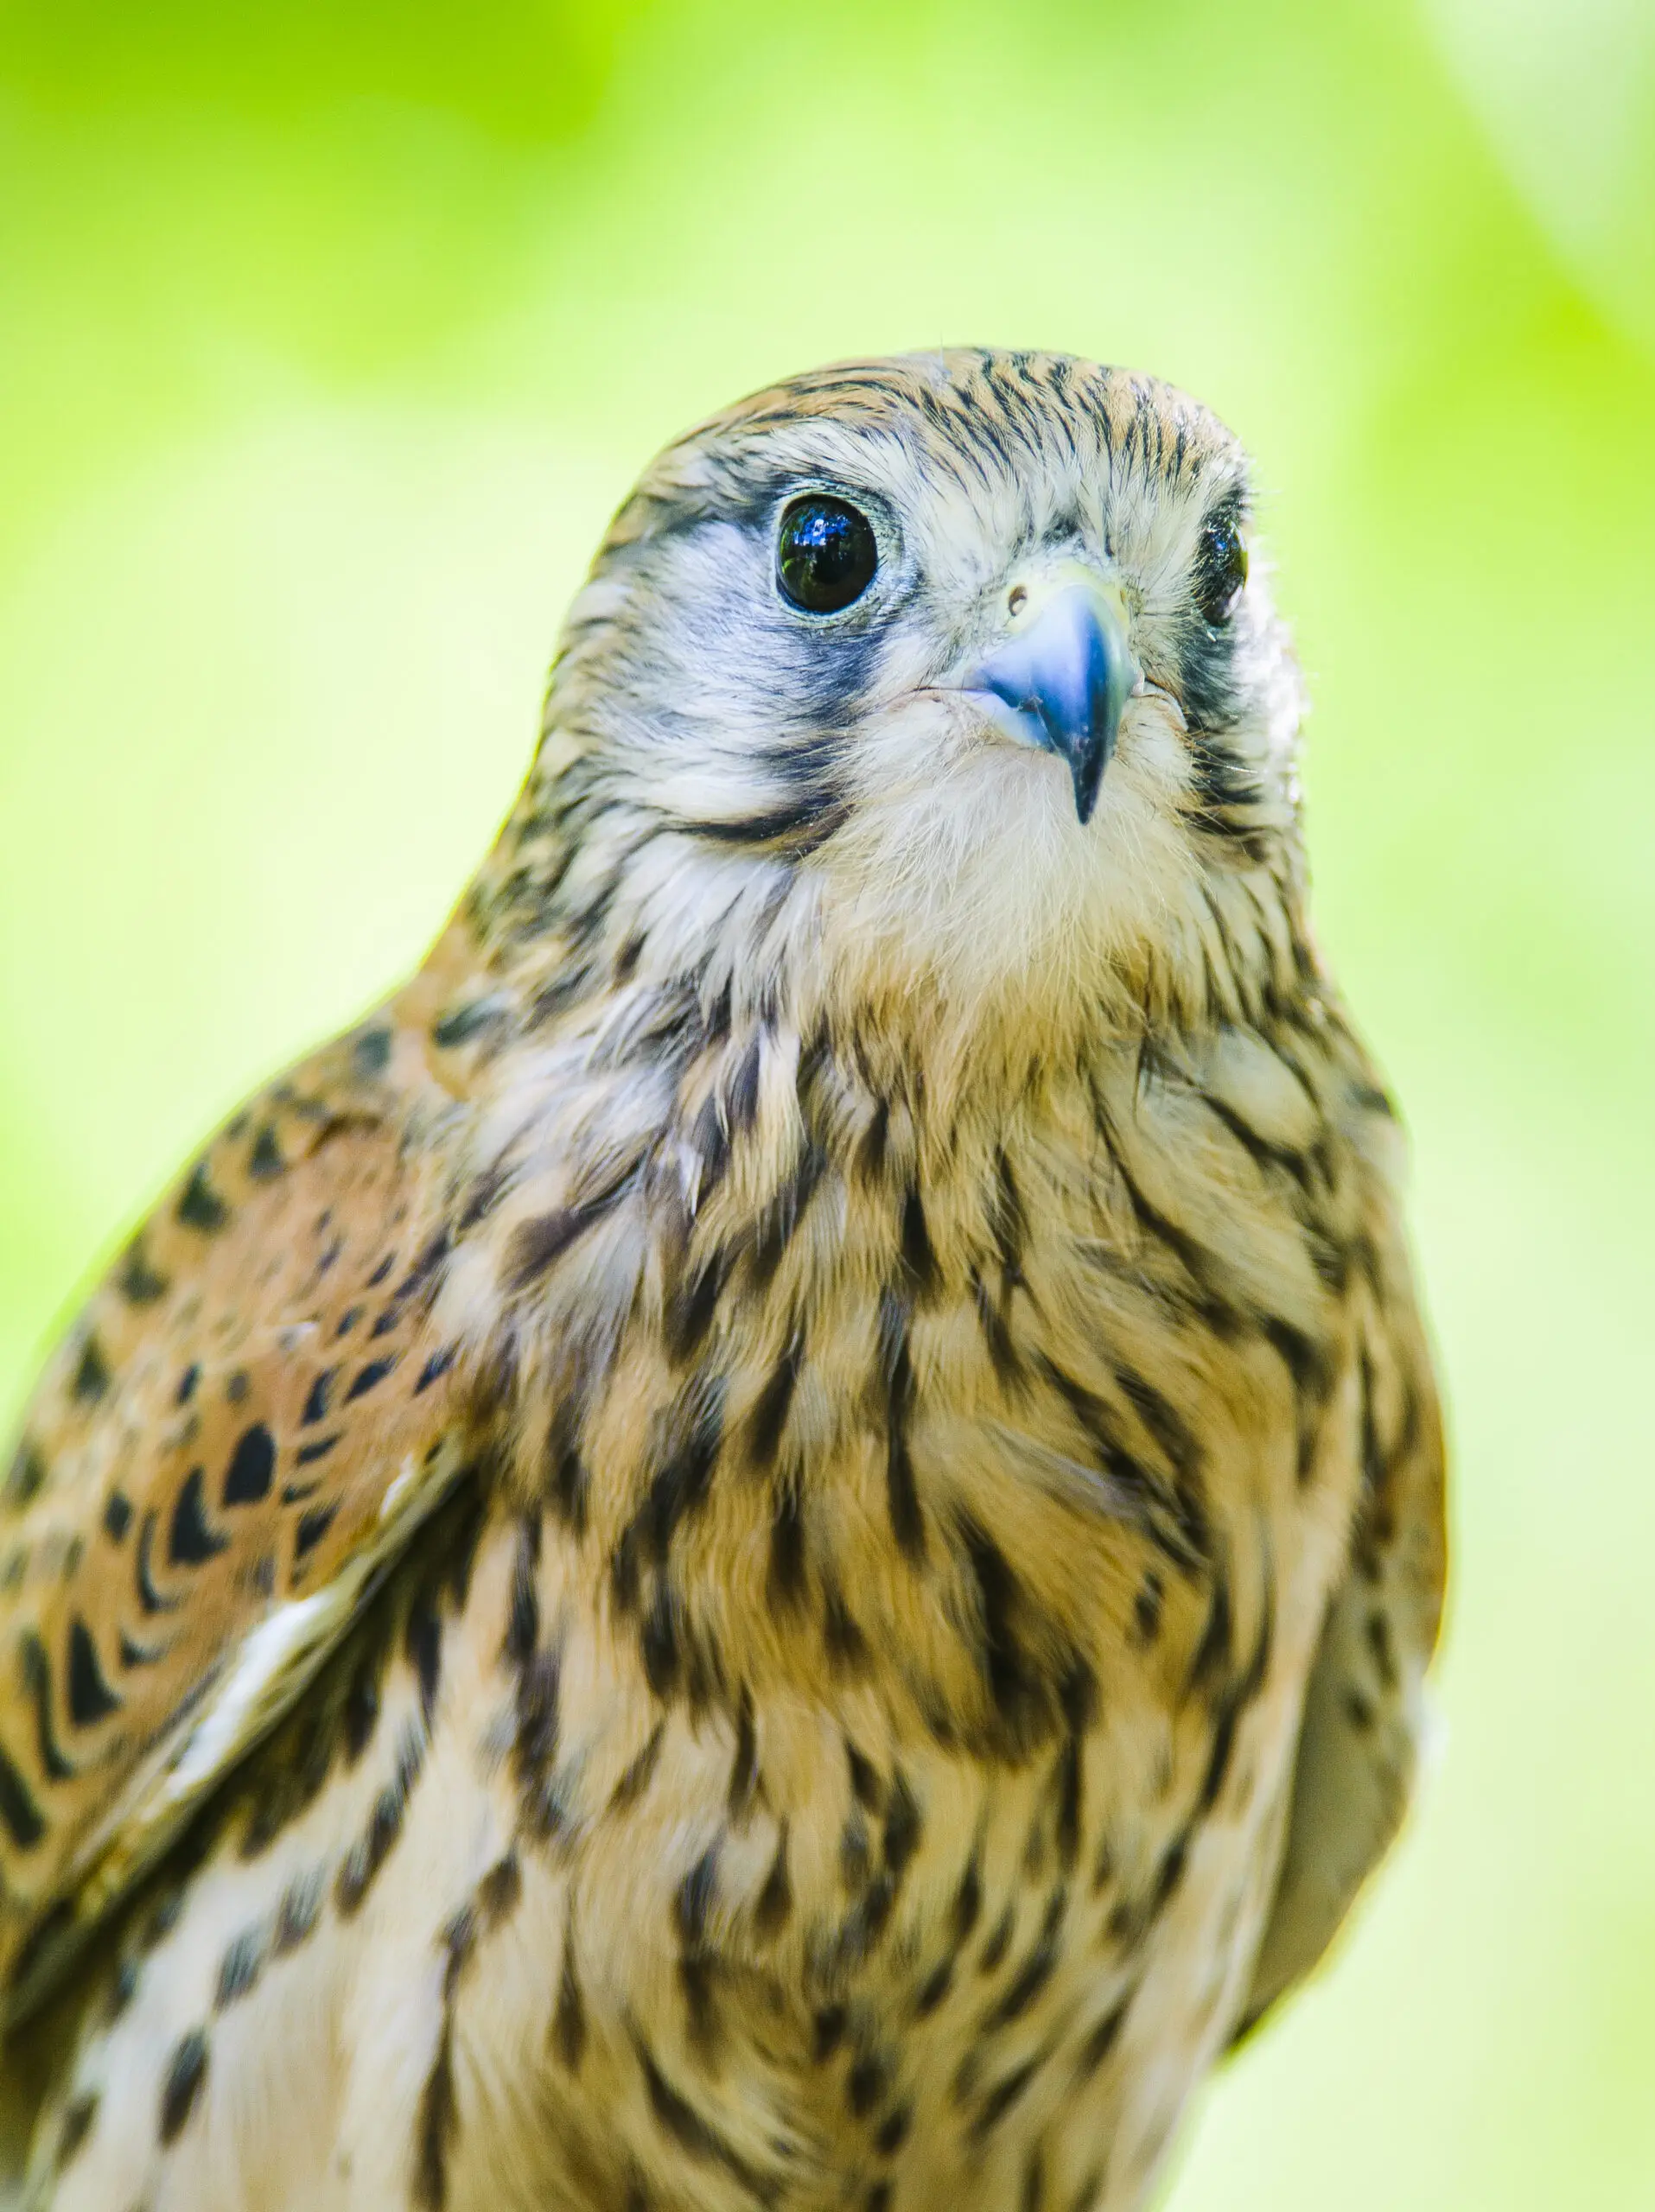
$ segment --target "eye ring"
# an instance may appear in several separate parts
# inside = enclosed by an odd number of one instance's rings
[[[1247,580],[1249,569],[1248,549],[1238,517],[1231,512],[1221,512],[1209,518],[1202,531],[1194,572],[1194,595],[1203,620],[1213,628],[1221,627],[1232,616]]]
[[[775,573],[782,595],[799,610],[818,616],[843,612],[864,594],[878,569],[879,545],[869,518],[850,502],[829,493],[812,492],[788,501],[778,525]]]

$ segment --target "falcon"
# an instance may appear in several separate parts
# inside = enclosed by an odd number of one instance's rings
[[[1058,355],[963,350],[831,367],[756,394],[670,446],[620,511],[567,620],[528,784],[450,923],[408,986],[251,1100],[188,1165],[92,1294],[29,1405],[0,1498],[0,1949],[6,2140],[16,2202],[67,2212],[555,2207],[557,2212],[1123,2212],[1147,2201],[1191,2089],[1323,1953],[1406,1807],[1445,1568],[1438,1402],[1399,1215],[1397,1122],[1309,931],[1295,758],[1302,688],[1257,552],[1245,456],[1211,414],[1166,385]]]

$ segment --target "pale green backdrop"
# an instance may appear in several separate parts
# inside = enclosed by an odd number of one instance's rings
[[[1316,696],[1308,780],[1323,932],[1409,1109],[1417,1150],[1417,1224],[1458,1438],[1457,1556],[1439,1764],[1408,1841],[1332,1972],[1219,2081],[1196,2120],[1169,2196],[1175,2212],[1550,2212],[1655,2205],[1655,1182],[1648,1168],[1655,1057],[1655,10],[1644,0],[1278,0],[1010,6],[479,5],[0,0],[0,1400],[15,1404],[44,1333],[118,1225],[242,1088],[360,1007],[413,959],[475,858],[526,760],[555,622],[607,512],[662,437],[747,386],[824,357],[961,340],[1060,347],[1162,372],[1216,404],[1258,454],[1266,526]]]

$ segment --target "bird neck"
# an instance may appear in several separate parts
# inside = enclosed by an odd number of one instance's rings
[[[498,1039],[531,1052],[575,1043],[619,1068],[634,1037],[682,1063],[750,1055],[758,1037],[791,1037],[801,1058],[826,1034],[854,1039],[863,1058],[883,1063],[894,1087],[922,1071],[926,1102],[945,1126],[958,1111],[1025,1099],[1043,1068],[1149,1040],[1173,1045],[1227,1024],[1267,1026],[1274,1008],[1327,983],[1308,924],[1297,817],[1241,845],[1191,843],[1186,866],[1158,886],[1142,925],[1100,935],[1061,917],[1028,943],[1011,932],[872,919],[854,868],[786,843],[726,845],[684,834],[615,791],[600,752],[554,725],[519,800],[433,960],[455,1000],[486,1005]]]

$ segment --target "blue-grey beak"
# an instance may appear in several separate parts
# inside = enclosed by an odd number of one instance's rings
[[[1140,674],[1130,652],[1124,616],[1114,596],[1101,583],[1066,583],[1031,611],[1031,618],[971,671],[962,687],[1010,734],[1053,752],[1066,762],[1071,772],[1079,820],[1085,825],[1094,810],[1101,779],[1113,752],[1122,712]]]

